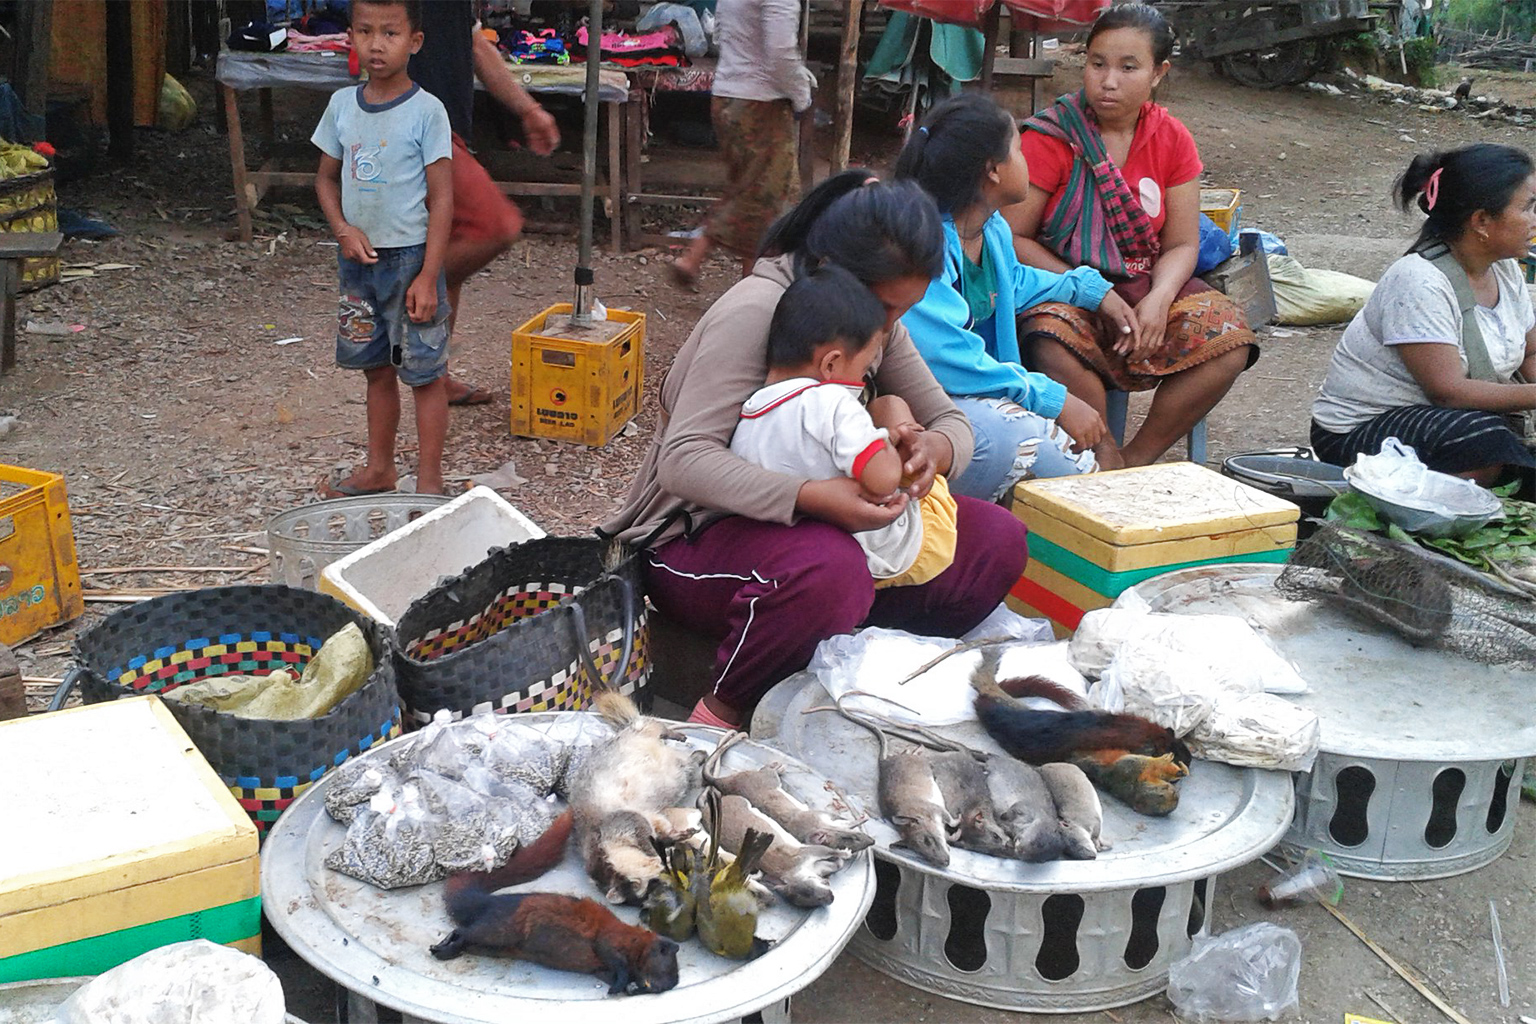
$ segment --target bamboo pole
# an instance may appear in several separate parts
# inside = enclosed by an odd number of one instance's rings
[[[843,27],[837,82],[836,113],[836,134],[831,155],[831,172],[835,174],[847,168],[850,156],[852,127],[857,80],[857,60],[864,0],[849,0]]]

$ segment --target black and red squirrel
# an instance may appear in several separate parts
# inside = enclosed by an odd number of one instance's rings
[[[1167,728],[1139,716],[1092,709],[1080,695],[1039,675],[1000,681],[996,677],[998,654],[988,649],[973,677],[976,713],[983,727],[1006,751],[1021,760],[1036,765],[1073,759],[1075,755],[1100,751],[1121,751],[1153,757],[1171,753],[1180,764],[1189,765],[1191,757],[1188,747]],[[1017,698],[1040,697],[1061,705],[1063,711],[1042,711],[1027,707]]]
[[[460,872],[447,879],[445,899],[455,930],[429,950],[437,959],[450,960],[467,951],[528,961],[561,970],[595,975],[609,984],[608,994],[661,993],[678,985],[677,943],[642,927],[625,924],[596,900],[551,893],[495,894],[498,889],[538,878],[562,860],[573,822],[567,811],[535,842],[519,850],[506,864],[492,872]]]

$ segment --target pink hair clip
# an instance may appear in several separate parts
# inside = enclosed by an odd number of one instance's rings
[[[1439,167],[1429,177],[1423,190],[1426,212],[1432,211],[1437,201],[1443,167]]]

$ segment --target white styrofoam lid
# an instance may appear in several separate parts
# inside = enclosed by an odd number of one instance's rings
[[[0,842],[0,881],[159,847],[231,827],[230,816],[184,752],[189,742],[183,734],[168,732],[150,700],[125,700],[8,723],[0,733],[0,776],[8,780],[5,801],[5,831],[17,841]]]

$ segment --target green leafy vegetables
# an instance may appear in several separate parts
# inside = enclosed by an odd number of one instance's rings
[[[1503,517],[1461,537],[1439,539],[1414,536],[1385,520],[1356,492],[1347,492],[1332,500],[1325,514],[1325,520],[1341,526],[1385,535],[1394,540],[1422,544],[1481,570],[1493,571],[1495,561],[1502,567],[1536,561],[1536,504],[1509,497],[1518,485],[1514,483],[1493,490],[1502,501]]]

